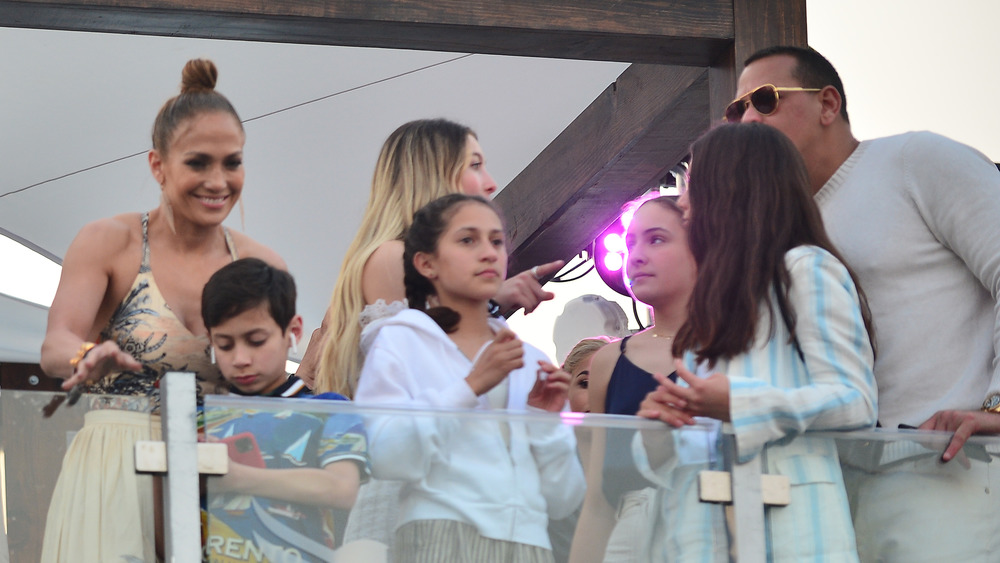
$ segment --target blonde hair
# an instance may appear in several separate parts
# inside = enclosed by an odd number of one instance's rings
[[[571,374],[587,359],[612,341],[612,339],[606,336],[596,336],[580,340],[571,350],[567,355],[562,367],[563,370]]]
[[[363,216],[360,228],[346,253],[330,302],[330,319],[324,340],[315,386],[317,392],[336,392],[352,398],[363,361],[360,349],[360,332],[359,316],[365,305],[362,289],[362,275],[364,267],[372,253],[385,242],[403,239],[416,211],[428,203],[444,195],[460,192],[459,182],[465,159],[465,152],[468,136],[476,134],[468,127],[443,119],[413,121],[403,125],[393,132],[384,143],[375,168],[368,205]]]

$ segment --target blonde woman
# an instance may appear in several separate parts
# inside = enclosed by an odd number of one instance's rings
[[[353,399],[363,361],[360,348],[361,329],[373,320],[406,309],[403,266],[403,238],[417,210],[443,195],[461,193],[488,198],[498,187],[486,169],[485,157],[476,135],[470,128],[444,119],[410,121],[394,131],[383,144],[373,176],[370,198],[358,232],[346,253],[323,325],[314,332],[297,374],[319,392],[335,391]],[[345,543],[357,539],[372,539],[390,546],[394,529],[399,486],[374,480],[362,488],[345,533]],[[494,299],[505,313],[523,307],[527,313],[554,295],[543,290],[537,280],[556,272],[564,263],[556,261],[522,273],[504,282]]]
[[[449,193],[464,193],[488,198],[498,188],[487,170],[484,154],[476,135],[470,128],[444,119],[410,121],[395,130],[383,144],[373,176],[370,198],[359,229],[346,254],[323,325],[314,333],[297,374],[319,392],[334,391],[353,398],[362,361],[359,345],[362,325],[403,308],[403,236],[417,210],[431,201]],[[523,307],[529,313],[542,301],[554,296],[543,290],[536,279],[556,272],[563,264],[559,260],[522,273],[506,281],[494,299],[506,313]]]
[[[576,412],[590,412],[589,401],[589,384],[591,363],[596,352],[612,341],[608,336],[595,336],[580,340],[569,352],[563,364],[563,370],[571,375],[571,381],[569,395],[570,410]]]

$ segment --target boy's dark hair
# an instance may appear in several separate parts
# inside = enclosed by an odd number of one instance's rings
[[[294,279],[288,272],[274,267],[259,259],[253,258],[243,258],[235,261],[225,266],[213,274],[203,289],[201,310],[205,326],[210,330],[224,321],[265,303],[271,316],[284,333],[295,314],[296,290]]]
[[[844,120],[849,123],[849,119],[847,111],[847,97],[839,74],[831,63],[821,54],[810,47],[804,47],[784,45],[776,45],[759,50],[746,59],[743,66],[747,66],[756,61],[773,56],[786,55],[793,57],[796,61],[796,66],[792,73],[793,78],[799,81],[802,87],[809,88],[823,88],[827,86],[833,86],[841,96],[841,108],[840,113]]]

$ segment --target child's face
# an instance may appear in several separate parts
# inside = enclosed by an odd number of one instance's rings
[[[226,381],[244,393],[257,395],[269,393],[279,387],[288,377],[285,368],[291,334],[301,335],[301,318],[296,316],[284,332],[271,316],[266,302],[221,322],[210,330],[211,343],[215,348],[216,361]]]
[[[418,253],[417,269],[430,279],[442,304],[446,305],[457,300],[486,301],[495,296],[506,276],[507,256],[503,227],[497,214],[489,206],[475,202],[469,202],[461,205],[449,222],[437,245],[437,251],[432,255]]]
[[[568,395],[570,406],[570,410],[576,412],[590,412],[589,403],[589,383],[590,369],[594,355],[592,354],[577,365],[571,376],[570,388]]]
[[[668,301],[678,299],[687,300],[694,286],[697,275],[697,266],[689,248],[686,231],[681,218],[676,212],[654,202],[647,202],[636,211],[626,234],[626,246],[628,250],[627,271],[630,282],[630,290],[637,300],[654,307]]]

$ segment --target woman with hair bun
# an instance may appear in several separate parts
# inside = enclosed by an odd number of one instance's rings
[[[155,119],[148,165],[161,190],[160,205],[148,212],[123,214],[84,225],[67,250],[41,353],[41,365],[47,375],[64,379],[63,387],[102,395],[90,398],[92,408],[66,454],[47,515],[42,562],[157,560],[153,478],[135,474],[133,452],[135,441],[160,439],[158,380],[168,371],[195,372],[200,396],[225,387],[219,371],[210,359],[208,337],[200,312],[202,287],[216,270],[240,257],[256,257],[284,269],[284,261],[272,250],[221,225],[240,198],[244,183],[243,152],[245,134],[237,113],[228,100],[214,89],[218,73],[211,60],[189,60],[183,69],[181,93],[166,102]]]

